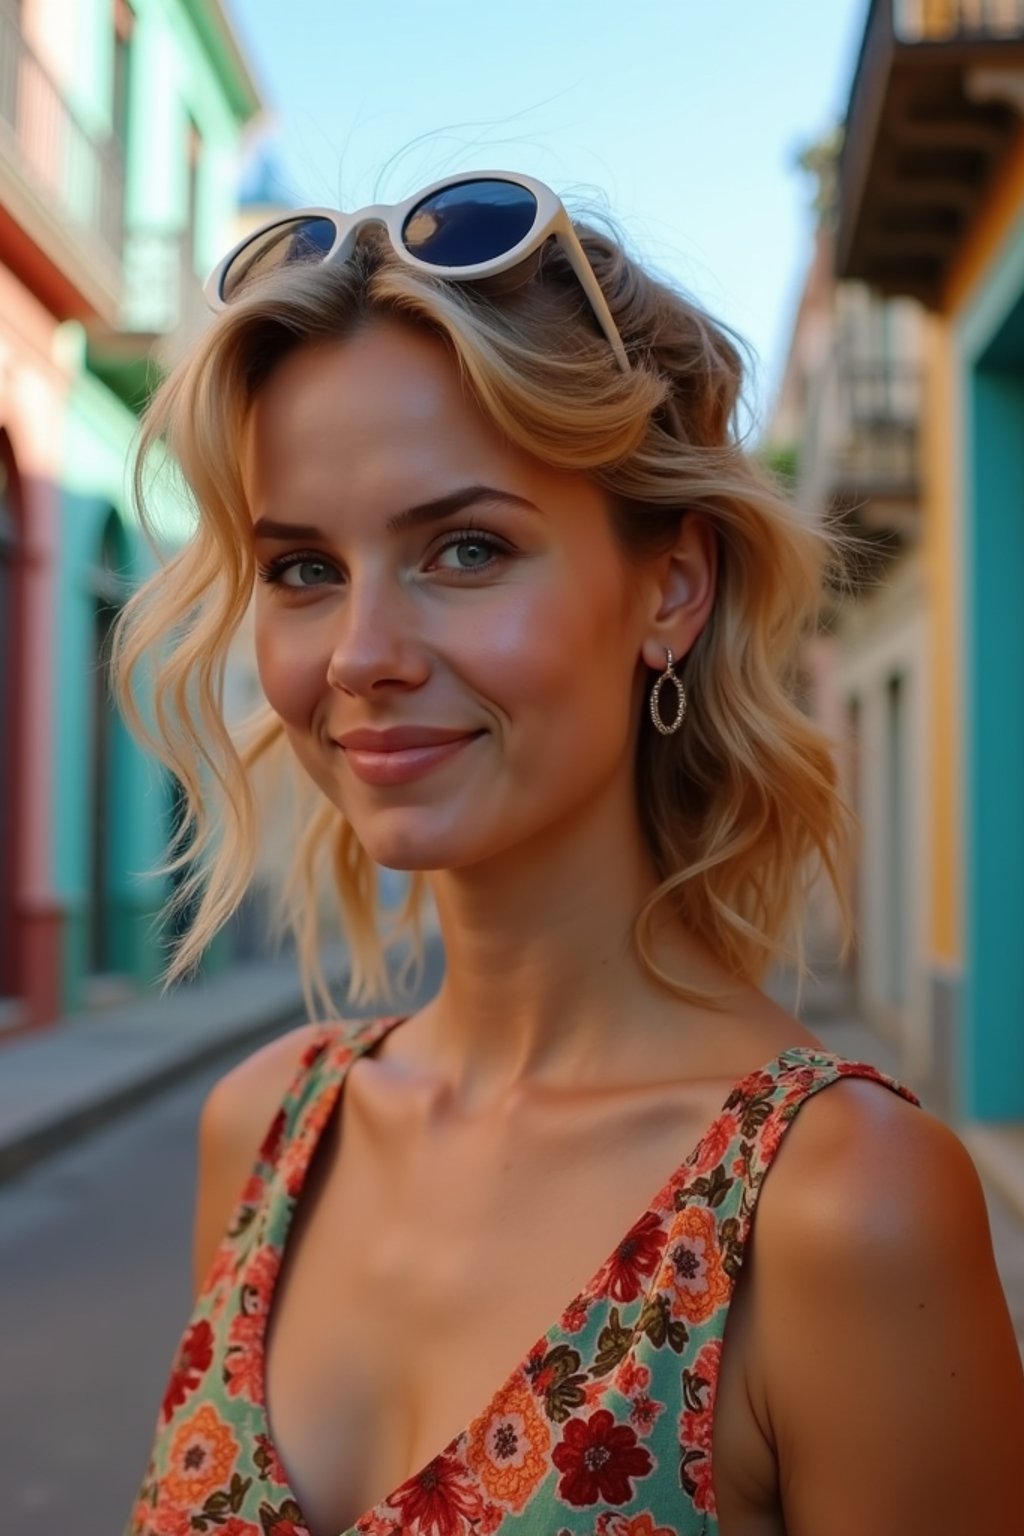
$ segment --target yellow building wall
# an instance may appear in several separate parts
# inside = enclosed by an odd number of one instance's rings
[[[960,442],[951,328],[946,317],[930,315],[925,333],[924,358],[926,371],[925,406],[922,424],[923,542],[928,608],[930,673],[929,830],[930,899],[929,942],[934,961],[955,967],[962,957],[962,796],[963,776],[961,575],[962,513],[957,456]]]

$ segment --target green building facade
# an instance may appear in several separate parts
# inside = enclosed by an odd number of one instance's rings
[[[77,355],[64,430],[54,612],[53,829],[51,841],[54,895],[60,923],[60,1012],[66,1013],[152,982],[165,963],[167,935],[157,918],[168,893],[166,879],[146,874],[158,862],[172,826],[174,793],[167,775],[137,748],[112,707],[105,656],[110,627],[127,592],[152,569],[153,557],[132,513],[130,467],[140,407],[153,383],[205,321],[201,280],[232,236],[241,134],[260,108],[257,92],[219,3],[201,0],[137,0],[111,7],[110,0],[74,0],[80,60],[74,105],[81,122],[120,145],[123,169],[122,267],[119,300],[113,323],[66,321],[61,341]],[[223,963],[230,953],[230,936],[213,947],[208,963]],[[181,508],[157,507],[171,538]]]

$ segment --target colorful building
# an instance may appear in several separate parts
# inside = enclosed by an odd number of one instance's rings
[[[833,576],[819,630],[806,641],[803,664],[807,704],[835,741],[848,797],[859,818],[860,838],[849,898],[856,917],[857,942],[848,974],[850,1001],[895,1050],[907,1075],[932,1082],[932,1100],[943,1094],[928,1019],[927,721],[929,690],[926,583],[923,559],[920,438],[923,312],[912,299],[883,299],[863,282],[837,282],[834,271],[836,145],[816,147],[819,225],[768,439],[774,460],[792,476],[794,500],[809,521],[832,518],[842,533],[858,541]],[[823,891],[812,904],[812,956],[819,967],[835,961],[839,940],[838,913]]]
[[[0,946],[0,1028],[36,1024],[151,979],[164,961],[163,936],[152,920],[167,891],[141,875],[161,853],[174,812],[173,788],[131,743],[110,704],[104,649],[118,606],[152,560],[132,517],[127,470],[140,407],[156,373],[204,319],[200,281],[231,236],[239,138],[260,107],[259,96],[218,0],[22,0],[0,5]],[[167,503],[165,527],[183,512]]]
[[[921,469],[922,558],[927,594],[927,647],[930,675],[925,751],[927,881],[927,1030],[946,1066],[956,1110],[967,1122],[1024,1122],[1024,587],[1024,4],[1010,0],[873,0],[853,83],[839,186],[836,268],[839,277],[922,305],[924,380]]]

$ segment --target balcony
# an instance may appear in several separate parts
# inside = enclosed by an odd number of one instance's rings
[[[16,17],[0,4],[0,258],[61,318],[113,317],[120,293],[124,178],[120,146],[112,136],[98,137],[85,127],[58,86],[27,43]]]
[[[835,446],[832,473],[832,495],[886,506],[916,502],[919,488],[919,424],[921,412],[921,376],[916,366],[889,362],[880,364],[860,364],[848,369],[840,367],[837,383],[838,411],[841,429]]]
[[[884,295],[910,295],[933,309],[941,306],[948,273],[997,168],[1021,130],[1020,107],[1024,106],[1024,0],[872,0],[850,98],[840,172],[836,270],[839,278],[865,280]]]
[[[126,235],[124,259],[124,286],[118,322],[118,331],[137,352],[140,342],[153,348],[158,366],[171,366],[183,350],[190,346],[211,317],[202,294],[202,283],[194,262],[194,233],[191,229],[172,231],[134,228]]]
[[[799,502],[807,516],[818,517],[825,510],[840,517],[863,542],[862,555],[873,544],[880,560],[915,544],[919,534],[921,374],[916,363],[887,358],[876,360],[846,358],[838,350],[822,375],[817,378],[800,451]],[[862,562],[862,575],[871,575],[872,561]]]
[[[212,318],[202,294],[202,282],[195,265],[193,231],[130,227],[124,234],[122,299],[111,323],[96,323],[89,327],[88,352],[90,368],[132,408],[139,408],[147,399],[159,375],[171,369]]]

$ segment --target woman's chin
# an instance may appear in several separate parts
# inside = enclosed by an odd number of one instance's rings
[[[356,826],[356,834],[363,849],[373,862],[383,868],[405,873],[436,871],[451,868],[464,861],[466,850],[457,844],[457,840],[449,837],[414,835],[382,835],[369,828],[362,830]]]
[[[454,870],[484,863],[501,852],[504,845],[497,839],[491,840],[481,837],[479,827],[468,837],[465,829],[436,830],[353,824],[361,846],[373,862],[383,868],[406,873]]]

